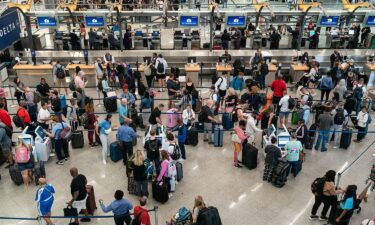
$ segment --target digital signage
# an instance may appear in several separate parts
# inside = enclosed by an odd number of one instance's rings
[[[199,25],[199,16],[195,16],[181,15],[180,18],[179,22],[179,26],[184,27],[198,27]]]
[[[104,27],[105,25],[105,21],[104,16],[86,16],[85,18],[86,26],[89,27]]]
[[[340,18],[340,16],[322,16],[319,24],[322,27],[327,27],[338,26]]]
[[[242,27],[246,26],[246,17],[244,16],[228,16],[227,19],[227,26],[234,27]]]
[[[57,21],[55,17],[42,16],[38,16],[37,18],[37,22],[39,27],[57,27]]]

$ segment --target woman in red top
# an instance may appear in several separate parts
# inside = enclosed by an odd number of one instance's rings
[[[243,167],[237,163],[239,163],[238,158],[238,154],[242,149],[242,143],[249,137],[245,134],[246,122],[245,120],[240,120],[239,123],[239,125],[234,128],[235,132],[235,133],[232,134],[232,141],[234,145],[234,166],[238,168],[239,168]]]
[[[25,101],[20,101],[19,103],[19,107],[17,111],[17,113],[16,115],[21,118],[22,122],[22,129],[23,129],[30,124],[31,124],[31,120],[28,112],[26,108],[26,104]]]
[[[97,119],[94,113],[94,104],[92,103],[88,103],[85,108],[86,114],[87,112],[88,124],[88,136],[90,147],[93,147],[98,145],[96,141],[94,141],[94,139],[95,125],[97,121]]]
[[[149,215],[147,210],[145,207],[147,203],[147,197],[144,196],[140,198],[140,206],[136,206],[134,209],[134,219],[138,218],[139,223],[142,225],[151,225],[150,215]]]

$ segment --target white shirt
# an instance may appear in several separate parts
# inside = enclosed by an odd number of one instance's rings
[[[164,72],[162,73],[157,72],[157,74],[165,74],[166,72],[166,68],[167,70],[168,65],[165,59],[163,58],[157,58],[155,66],[156,70],[157,70],[159,63],[163,63],[164,65]]]
[[[290,97],[287,95],[286,95],[282,97],[279,103],[279,106],[281,106],[280,109],[281,112],[290,112],[290,109],[288,107],[289,104],[288,101]]]
[[[254,136],[256,132],[262,132],[262,130],[257,127],[256,128],[256,123],[254,118],[250,115],[248,115],[247,119],[246,130],[245,128],[246,133],[250,136]]]
[[[40,108],[39,113],[38,111],[38,116],[37,121],[40,123],[46,123],[46,121],[42,121],[42,120],[49,119],[50,117],[50,113],[48,109],[44,110],[46,109]]]
[[[209,98],[214,101],[214,103],[218,102],[219,98],[218,99],[218,94],[216,93],[210,93],[210,94]]]
[[[189,112],[186,108],[185,111],[184,109],[182,115],[183,123],[186,125],[187,124],[189,120],[194,120],[195,118],[195,114],[194,110],[190,109]]]
[[[368,119],[368,115],[367,111],[366,113],[364,113],[361,111],[360,110],[357,117],[358,121],[358,126],[362,127],[366,127]]]
[[[220,90],[225,91],[227,88],[227,79],[222,77],[219,77],[215,84],[215,88],[216,90]]]

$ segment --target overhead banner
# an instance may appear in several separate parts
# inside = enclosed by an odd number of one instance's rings
[[[19,17],[18,16],[17,11],[13,11],[1,17],[0,18],[0,50],[2,50],[10,46],[14,43],[20,39],[20,33],[21,33]]]
[[[89,27],[104,27],[105,25],[105,21],[104,16],[91,16],[87,15],[85,18],[86,26]]]
[[[37,22],[39,27],[56,27],[58,26],[57,21],[58,20],[54,17],[44,16],[38,16],[37,18]]]
[[[179,26],[182,27],[198,27],[199,25],[199,16],[197,15],[181,15],[179,21],[180,21]]]
[[[229,27],[242,27],[246,26],[246,17],[244,16],[232,16],[228,15],[227,18],[226,25]]]
[[[364,22],[364,26],[375,26],[375,15],[370,15],[366,17]]]
[[[319,22],[319,26],[322,27],[331,27],[338,26],[340,21],[340,16],[321,16]]]

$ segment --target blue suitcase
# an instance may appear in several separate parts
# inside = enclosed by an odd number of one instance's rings
[[[111,143],[110,146],[110,157],[113,162],[116,162],[122,159],[123,159],[123,152],[120,146],[120,143],[116,141],[116,142]]]
[[[214,129],[214,147],[222,147],[223,145],[223,136],[224,130],[222,125],[216,125]]]
[[[225,130],[228,130],[233,128],[234,126],[234,125],[232,121],[229,113],[224,113],[222,116],[222,124]]]
[[[64,94],[60,94],[59,96],[60,100],[60,104],[62,109],[67,107],[66,96]]]

